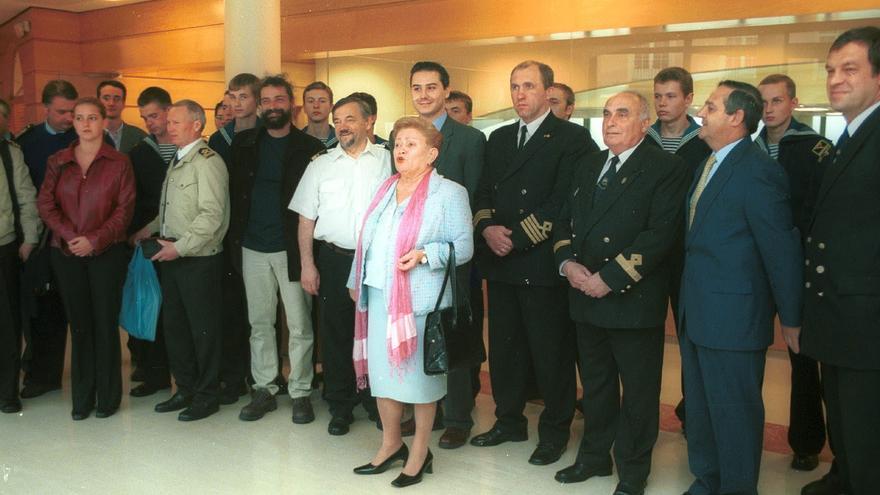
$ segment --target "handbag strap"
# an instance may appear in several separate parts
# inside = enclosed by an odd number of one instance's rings
[[[451,277],[452,287],[452,293],[454,313],[457,317],[457,310],[456,269],[456,263],[455,250],[453,242],[448,242],[449,248],[449,253],[445,275],[435,306],[434,311],[438,311],[448,282]]]

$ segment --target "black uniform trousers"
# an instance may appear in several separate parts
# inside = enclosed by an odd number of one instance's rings
[[[443,421],[445,426],[469,430],[475,425],[471,415],[475,405],[475,399],[480,389],[480,376],[481,366],[478,364],[470,368],[451,369],[447,375],[447,394],[443,402],[444,412]],[[458,291],[468,291],[468,302],[471,306],[472,324],[469,331],[479,334],[482,338],[484,314],[483,301],[482,281],[478,279],[474,281],[470,278],[473,262],[461,266],[457,275]]]
[[[880,378],[880,370],[861,370],[830,365],[822,362],[822,380],[827,410],[829,433],[834,442],[834,451],[838,474],[846,492],[855,495],[876,494],[880,483],[880,470],[877,463],[880,458]]]
[[[239,389],[244,383],[250,372],[250,327],[247,311],[247,302],[242,275],[233,268],[228,251],[223,254],[224,260],[222,286],[223,322],[220,379],[227,388],[233,388],[229,393],[237,394]]]
[[[71,393],[74,413],[86,413],[97,407],[98,411],[111,412],[119,408],[122,392],[121,361],[121,349],[119,329],[119,316],[127,263],[124,244],[114,244],[98,255],[83,257],[66,255],[58,248],[51,248],[51,259],[57,278],[61,295],[70,325],[71,337]]]
[[[353,362],[355,307],[346,286],[353,263],[353,254],[345,253],[322,242],[319,246],[317,265],[320,276],[319,293],[319,331],[322,339],[321,358],[324,385],[323,398],[328,404],[332,417],[351,415],[354,408],[360,401],[371,416],[377,414],[375,399],[371,396],[369,388],[358,392],[356,385],[356,379]]]
[[[222,253],[208,256],[186,257],[160,263],[163,302],[163,320],[169,365],[176,382],[178,393],[209,405],[218,403],[222,331],[223,327],[222,296]]]
[[[533,370],[545,407],[540,416],[538,426],[539,442],[565,445],[569,439],[576,389],[574,362],[575,345],[568,313],[568,299],[565,286],[548,287],[511,284],[489,280],[488,285],[489,338],[489,360],[491,384],[496,406],[496,427],[503,431],[514,434],[525,434],[527,430],[527,418],[522,414],[527,400],[527,385],[529,374]]]
[[[789,350],[791,369],[790,415],[788,435],[788,442],[794,452],[803,455],[818,455],[824,446],[826,441],[825,421],[822,400],[822,386],[820,378],[818,363],[813,359],[803,354],[796,354]]]
[[[0,247],[0,405],[19,400],[19,379],[21,364],[21,325],[19,273],[18,243],[14,241]]]
[[[608,329],[577,321],[577,345],[581,360],[580,374],[584,390],[583,406],[584,432],[576,461],[597,469],[612,468],[610,453],[613,445],[614,460],[620,480],[636,486],[647,481],[651,466],[652,451],[659,433],[659,413],[664,341],[664,326],[634,329]]]
[[[22,368],[25,373],[24,386],[32,384],[50,387],[60,387],[63,375],[68,326],[62,299],[59,293],[57,279],[51,267],[50,256],[51,249],[47,243],[45,247],[34,250],[24,266],[22,285],[22,297],[24,334],[26,347],[22,357]],[[43,281],[51,281],[47,286]]]

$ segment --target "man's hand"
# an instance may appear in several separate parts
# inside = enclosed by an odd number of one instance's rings
[[[36,246],[35,244],[27,243],[22,243],[19,248],[18,254],[22,262],[26,262],[32,252]]]
[[[595,298],[602,298],[612,291],[611,290],[598,273],[596,273],[588,277],[583,289],[586,294]]]
[[[788,327],[782,324],[781,328],[783,337],[787,345],[795,354],[799,354],[800,351],[799,346],[799,340],[801,329],[801,327]]]
[[[304,264],[302,267],[300,281],[304,291],[317,297],[320,283],[320,277],[317,269],[314,264]]]
[[[513,231],[503,226],[489,226],[484,229],[482,234],[487,243],[490,248],[497,256],[501,257],[505,256],[511,252],[513,248],[513,243],[510,237]]]
[[[159,252],[157,252],[150,260],[163,262],[164,261],[172,261],[179,258],[179,254],[173,242],[165,240],[158,239],[158,241],[162,247]]]
[[[398,269],[405,272],[410,270],[418,265],[425,256],[425,251],[414,249],[409,252],[401,256],[397,264]]]
[[[567,261],[563,266],[562,270],[572,288],[583,291],[587,280],[591,274],[586,267],[574,261]]]
[[[83,257],[88,256],[93,253],[94,249],[90,241],[84,236],[80,236],[75,238],[68,242],[68,247],[71,252],[75,255],[79,257]]]
[[[357,303],[356,294],[356,293],[355,289],[348,289],[350,297],[351,298],[353,302]]]
[[[149,226],[146,226],[131,235],[128,239],[128,244],[133,247],[139,242],[150,237],[151,235]]]

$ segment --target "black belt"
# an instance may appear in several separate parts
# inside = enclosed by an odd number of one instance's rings
[[[322,245],[326,247],[332,251],[346,256],[353,257],[355,253],[355,250],[342,248],[330,242],[322,241]]]

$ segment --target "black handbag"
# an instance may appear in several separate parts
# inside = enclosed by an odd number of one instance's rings
[[[470,341],[472,315],[469,303],[459,305],[457,292],[455,251],[453,243],[449,242],[449,256],[443,282],[433,311],[428,314],[426,318],[423,347],[424,357],[424,374],[429,375],[445,374],[454,369],[476,366],[480,361],[479,356],[475,353]],[[443,295],[451,278],[453,304],[450,308],[439,309]]]

